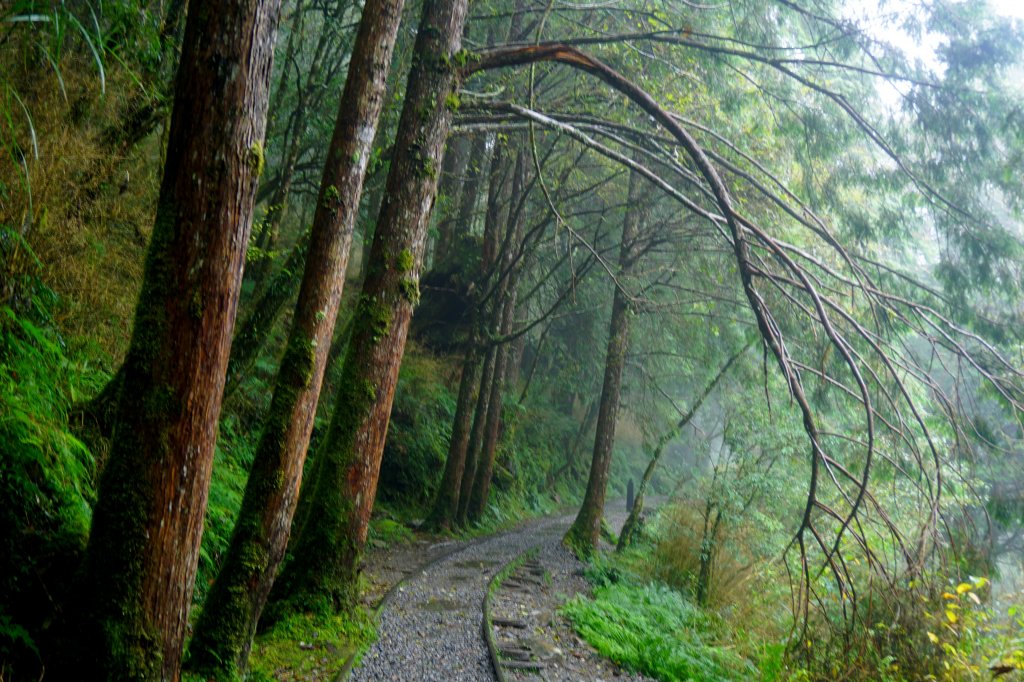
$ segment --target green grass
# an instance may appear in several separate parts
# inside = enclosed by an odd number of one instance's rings
[[[716,680],[720,681],[757,679],[759,674],[752,664],[727,648],[715,644],[718,626],[713,618],[668,587],[653,582],[640,586],[619,582],[596,587],[593,598],[577,596],[562,607],[563,613],[569,617],[579,634],[603,655],[626,668],[669,682]]]

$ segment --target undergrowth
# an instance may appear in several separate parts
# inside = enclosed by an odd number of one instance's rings
[[[577,631],[602,654],[623,667],[670,682],[693,680],[748,681],[756,676],[757,672],[753,665],[719,642],[724,635],[721,621],[688,601],[681,594],[658,582],[639,584],[623,581],[609,582],[595,588],[593,597],[577,596],[563,606],[563,613],[569,617]]]
[[[67,354],[65,343],[50,322],[49,311],[57,299],[50,291],[38,285],[26,300],[31,304],[17,312],[9,306],[0,306],[0,500],[0,631],[0,660],[8,662],[8,670],[25,674],[40,667],[39,654],[69,583],[78,559],[85,546],[91,515],[96,464],[90,450],[72,433],[68,421],[72,406],[101,387],[107,376],[95,366]]]

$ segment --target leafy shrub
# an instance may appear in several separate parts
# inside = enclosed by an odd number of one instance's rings
[[[706,508],[705,503],[699,500],[678,502],[660,513],[657,542],[652,549],[652,572],[656,578],[695,597],[702,591],[699,585],[702,559],[707,562],[706,584],[703,588],[705,603],[720,607],[728,607],[747,602],[752,598],[751,590],[758,589],[752,581],[762,567],[763,559],[757,552],[753,536],[756,532],[749,523],[739,523],[720,516],[716,525],[715,510],[711,510],[707,522],[702,513]]]
[[[657,677],[668,682],[694,680],[749,680],[757,674],[753,665],[727,648],[714,644],[720,634],[720,622],[685,599],[677,592],[659,583],[636,586],[620,580],[595,588],[593,599],[578,596],[563,606],[563,611],[572,621],[577,631],[603,655],[624,667]]]
[[[454,390],[448,387],[455,382],[449,380],[445,364],[415,348],[409,348],[406,353],[402,364],[381,465],[379,495],[384,502],[421,510],[431,503],[444,467],[455,408]]]

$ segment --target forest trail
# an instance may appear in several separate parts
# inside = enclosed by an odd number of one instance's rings
[[[550,615],[565,598],[586,587],[582,575],[583,565],[561,545],[561,539],[575,516],[571,514],[532,520],[508,532],[476,540],[425,549],[423,556],[435,556],[388,595],[379,617],[379,640],[367,651],[351,675],[350,680],[485,681],[496,680],[483,634],[483,601],[490,581],[506,564],[533,548],[538,548],[537,560],[550,578],[543,610]],[[608,678],[629,679],[568,632],[564,621],[558,629],[559,647],[549,647],[543,679],[599,680]],[[606,521],[617,531],[626,518],[623,500],[613,500],[607,504]],[[510,680],[516,678],[515,671],[505,671]]]

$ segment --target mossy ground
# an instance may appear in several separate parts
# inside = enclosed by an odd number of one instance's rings
[[[273,680],[333,680],[341,671],[350,657],[366,649],[376,638],[375,625],[369,613],[361,608],[343,616],[316,616],[309,614],[293,614],[282,620],[268,631],[257,636],[252,648],[249,670],[245,679],[251,682],[265,682]],[[185,675],[182,679],[186,682],[200,682],[201,677]]]

